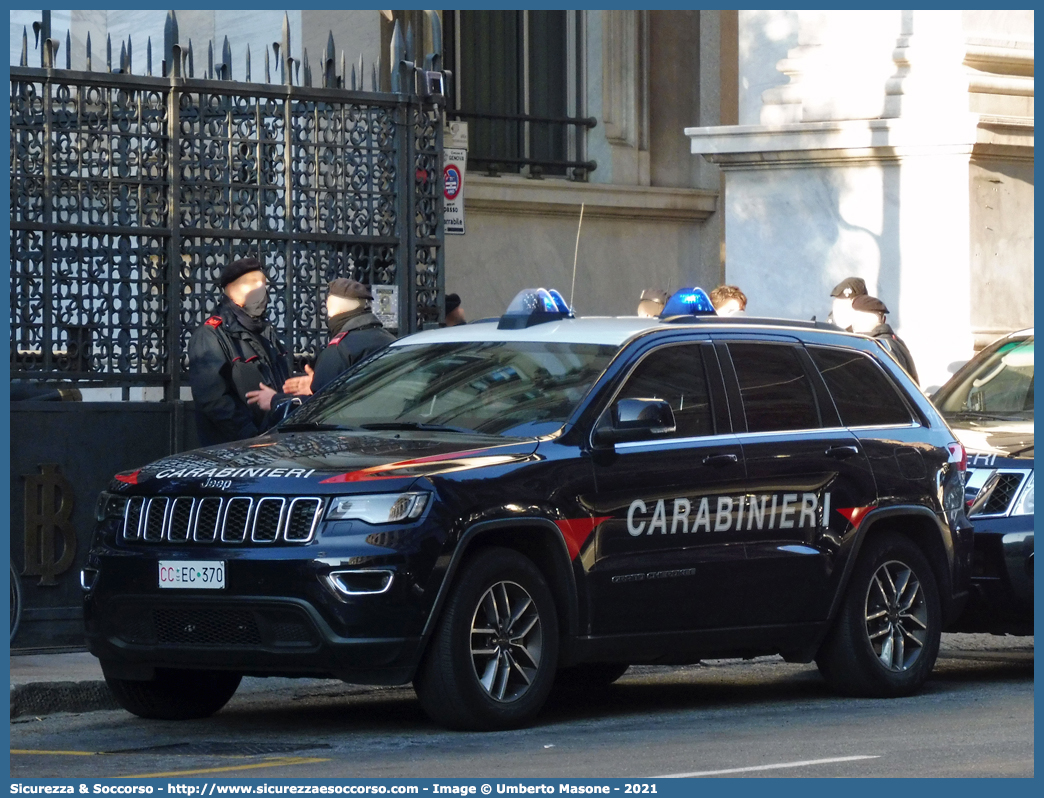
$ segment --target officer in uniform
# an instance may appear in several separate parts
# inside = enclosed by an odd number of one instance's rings
[[[897,335],[885,319],[888,309],[879,298],[864,294],[855,296],[852,302],[852,319],[853,331],[874,337],[880,341],[916,383],[920,383],[912,356],[907,346]]]
[[[297,382],[304,378],[291,378],[292,359],[265,316],[268,299],[266,279],[261,262],[251,257],[230,262],[222,271],[218,282],[224,292],[215,313],[193,333],[189,345],[189,376],[195,408],[198,438],[201,445],[210,445],[254,437],[270,426],[272,419],[267,410],[291,397],[271,391],[275,400],[266,407],[249,402],[249,394],[258,392],[262,385],[279,386],[288,393],[300,392]]]
[[[345,278],[337,278],[329,283],[327,302],[328,324],[331,335],[330,343],[318,356],[311,385],[312,393],[320,390],[357,363],[387,346],[395,340],[395,336],[385,329],[370,307],[373,295],[367,286],[357,281]]]

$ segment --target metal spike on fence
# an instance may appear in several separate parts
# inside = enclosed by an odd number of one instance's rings
[[[25,26],[23,26],[22,43],[20,61],[20,66],[27,67],[27,30]]]
[[[335,88],[337,83],[336,74],[336,55],[332,31],[330,29],[328,36],[325,55],[323,61],[324,87],[329,88]]]
[[[185,57],[183,49],[180,44],[173,44],[171,51],[170,72],[164,75],[175,78],[180,78],[183,74],[183,64]]]
[[[280,73],[284,83],[290,84],[293,83],[293,72],[291,46],[290,29],[288,14],[284,11],[284,19],[282,25],[281,45],[282,57],[282,63],[284,66],[284,71]]]
[[[379,76],[381,73],[382,61],[379,55],[377,61],[372,67],[371,84],[372,91],[377,92],[379,84]]]
[[[344,51],[342,50],[341,52],[339,86],[342,88],[347,88],[348,83],[347,82],[348,75],[346,67],[346,60]]]
[[[392,39],[390,49],[390,65],[391,91],[397,93],[401,91],[400,78],[400,64],[405,58],[406,50],[406,46],[398,19],[394,25]]]
[[[411,61],[415,62],[414,51],[415,43],[412,23],[407,23],[406,40],[406,53],[405,57],[407,61]]]
[[[245,80],[250,83],[251,80],[251,54],[249,42],[246,49],[245,74]]]
[[[71,71],[71,31],[67,30],[66,41],[66,69]]]
[[[364,90],[363,83],[364,85],[364,76],[365,76],[363,55],[360,53],[359,57],[358,66],[358,87],[360,91]]]
[[[119,58],[119,66],[118,68],[121,74],[127,73],[127,49],[126,42],[121,42],[121,50]]]
[[[303,53],[304,81],[304,85],[310,87],[312,86],[312,77],[308,55],[307,48],[304,48]]]
[[[152,53],[151,36],[149,36],[147,42],[146,57],[147,55],[147,76],[152,76]]]
[[[223,41],[222,52],[221,78],[227,80],[232,80],[232,58],[230,44],[226,34]]]
[[[179,44],[179,36],[178,25],[175,12],[172,10],[167,13],[164,26],[163,75],[166,76],[168,69],[173,70],[173,66],[175,62],[173,52],[173,46]]]
[[[350,82],[351,90],[354,91],[356,90],[356,71],[354,63],[351,69]]]
[[[86,67],[87,71],[92,71],[92,63],[91,42],[91,38],[90,33],[88,30],[86,41]]]
[[[50,69],[54,68],[55,64],[55,57],[59,49],[59,41],[48,37],[43,43],[43,51],[44,67]]]
[[[127,44],[127,60],[126,69],[127,73],[133,73],[133,60],[132,37],[129,33],[128,35]]]
[[[277,63],[277,67],[280,78],[280,83],[285,83],[284,71],[283,66],[283,61],[280,57],[279,53],[280,49],[280,42],[272,42],[272,49]]]
[[[214,63],[213,42],[211,39],[208,43],[208,52],[207,71],[205,77],[207,79],[214,79]]]
[[[192,41],[190,37],[188,44],[187,56],[188,78],[194,78],[194,57]]]
[[[293,65],[294,81],[296,85],[301,86],[301,60],[297,59],[291,59]]]
[[[425,13],[428,19],[432,37],[432,52],[426,57],[426,68],[430,71],[440,71],[442,58],[442,25],[438,14],[432,10],[427,10]]]
[[[269,55],[269,49],[266,45],[265,50],[265,84],[271,84],[270,60]]]
[[[106,51],[106,71],[110,73],[112,72],[112,55],[111,34],[107,34]]]

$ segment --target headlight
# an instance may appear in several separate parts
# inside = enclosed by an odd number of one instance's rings
[[[103,491],[99,496],[96,506],[96,521],[101,522],[113,518],[123,518],[125,507],[127,501],[126,497],[114,495]]]
[[[1031,472],[1022,488],[1020,493],[1013,506],[1011,511],[1011,515],[1034,515],[1034,472]]]
[[[371,524],[384,524],[416,519],[421,515],[428,502],[429,494],[425,492],[413,493],[380,494],[336,497],[332,501],[326,516],[328,520],[361,520]]]

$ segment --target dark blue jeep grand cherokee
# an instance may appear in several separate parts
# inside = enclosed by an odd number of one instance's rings
[[[439,722],[457,728],[504,728],[524,724],[537,714],[557,677],[609,683],[633,663],[691,663],[703,658],[781,654],[790,661],[816,662],[829,683],[848,695],[899,696],[917,691],[933,667],[943,627],[959,612],[968,587],[972,540],[963,497],[964,450],[932,405],[873,341],[812,323],[706,317],[581,319],[545,312],[418,334],[397,342],[309,401],[277,429],[259,438],[173,456],[115,478],[99,502],[97,533],[84,574],[87,638],[116,697],[130,711],[147,718],[184,718],[210,715],[228,702],[243,675],[334,677],[357,683],[414,684],[423,707]]]

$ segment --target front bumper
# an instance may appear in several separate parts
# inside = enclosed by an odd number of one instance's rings
[[[238,548],[150,546],[95,546],[86,565],[98,573],[83,599],[87,645],[109,675],[134,679],[150,678],[154,667],[231,671],[251,675],[331,677],[357,683],[402,684],[412,679],[420,656],[420,640],[440,581],[434,570],[436,552],[423,546],[409,554],[360,548],[357,544],[338,546],[328,538],[322,545]],[[226,585],[222,590],[158,588],[158,562],[176,560],[224,560]],[[394,574],[389,588],[377,594],[345,595],[332,589],[324,576],[342,568],[377,569]]]
[[[1033,634],[1033,560],[1034,542],[1033,515],[990,518],[972,518],[975,525],[970,597],[967,607],[955,625],[953,631]]]

